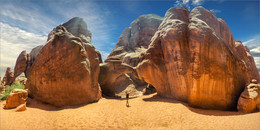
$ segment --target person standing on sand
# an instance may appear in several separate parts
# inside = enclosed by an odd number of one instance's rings
[[[126,90],[125,94],[126,92],[126,106],[129,107],[129,101],[128,103],[129,95],[129,94]]]

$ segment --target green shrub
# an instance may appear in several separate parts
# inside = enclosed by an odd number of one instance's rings
[[[2,94],[0,94],[0,100],[5,100],[9,94],[10,94],[13,89],[23,89],[26,87],[24,85],[19,82],[15,80],[12,84],[13,85],[5,87],[5,92]]]

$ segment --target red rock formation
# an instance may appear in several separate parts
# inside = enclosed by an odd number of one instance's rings
[[[7,67],[5,75],[3,79],[4,83],[4,85],[11,85],[14,79],[14,74],[15,73],[11,72],[11,68],[9,67]]]
[[[150,14],[148,15],[142,15],[137,19],[133,21],[129,27],[125,28],[120,37],[118,41],[116,46],[110,54],[104,64],[100,64],[101,71],[99,80],[102,90],[103,94],[111,96],[125,96],[125,89],[130,93],[130,96],[138,96],[142,95],[142,91],[146,86],[148,84],[134,76],[136,72],[132,69],[143,59],[140,59],[139,55],[149,46],[151,38],[157,30],[158,27],[162,21],[161,17],[157,15]]]
[[[27,64],[27,60],[30,60],[28,59],[27,58],[27,54],[25,50],[21,52],[16,61],[16,64],[14,70],[14,77],[15,77],[26,71]]]
[[[19,105],[16,109],[15,111],[18,112],[25,111],[26,109],[26,103]]]
[[[15,108],[22,104],[25,104],[28,97],[28,92],[26,90],[18,89],[14,89],[8,96],[6,100],[6,104],[5,104],[4,108],[7,109]]]
[[[196,7],[190,13],[185,7],[181,7],[177,8],[172,8],[167,11],[163,21],[151,41],[151,43],[144,56],[144,60],[136,67],[140,79],[142,79],[155,87],[159,95],[166,97],[173,98],[187,102],[192,106],[204,108],[219,109],[225,110],[236,108],[237,101],[246,83],[250,81],[250,78],[256,78],[260,75],[255,75],[249,71],[238,54],[232,34],[227,24],[223,20],[216,17],[213,12],[207,10],[201,7]]]
[[[260,88],[260,84],[258,84],[256,80],[252,80],[252,82],[246,87],[245,88],[243,92],[241,94],[239,98],[237,107],[238,111],[241,111],[247,113],[258,111],[260,111],[260,93],[259,95]]]
[[[62,106],[79,104],[93,102],[99,100],[101,97],[101,91],[98,83],[99,65],[99,59],[94,47],[92,45],[82,41],[81,38],[74,36],[70,33],[62,26],[58,26],[53,33],[53,35],[48,41],[46,45],[42,48],[34,62],[30,70],[30,74],[28,79],[26,85],[29,90],[29,95],[40,101],[52,104],[56,106]]]
[[[244,64],[246,68],[248,73],[247,74],[249,78],[250,79],[254,79],[254,78],[258,80],[259,82],[260,80],[260,78],[259,73],[256,66],[254,59],[249,50],[247,47],[248,46],[244,46],[241,41],[235,41],[235,45],[237,53],[236,53],[240,58]]]

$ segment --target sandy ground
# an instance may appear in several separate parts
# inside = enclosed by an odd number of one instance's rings
[[[2,107],[5,102],[1,102],[0,110],[1,118],[1,130],[12,129],[22,130],[27,129],[39,130],[58,129],[66,130],[67,129],[185,129],[183,130],[190,129],[222,129],[227,130],[238,129],[247,130],[260,129],[260,113],[245,114],[237,112],[233,112],[212,110],[204,110],[188,107],[187,104],[174,100],[161,98],[155,94],[132,99],[130,99],[130,107],[126,107],[125,100],[103,98],[96,103],[78,106],[62,108],[56,108],[49,105],[40,103],[34,100],[29,100],[30,104],[28,106],[26,111],[22,112],[14,112],[14,109],[8,110],[4,110]]]

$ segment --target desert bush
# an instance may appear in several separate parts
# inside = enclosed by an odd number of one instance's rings
[[[9,94],[10,94],[13,89],[24,89],[25,87],[23,84],[15,80],[12,84],[11,86],[6,86],[5,88],[5,92],[2,94],[0,94],[0,100],[5,100]]]

